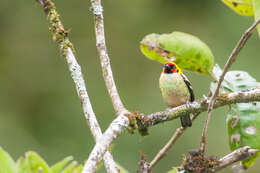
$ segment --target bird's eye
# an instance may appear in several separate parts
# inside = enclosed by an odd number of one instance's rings
[[[176,69],[176,66],[172,64],[171,67],[171,69]]]

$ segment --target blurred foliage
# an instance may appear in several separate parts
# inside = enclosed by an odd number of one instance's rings
[[[41,154],[51,165],[68,155],[72,155],[81,162],[86,159],[94,144],[93,139],[87,126],[65,61],[60,55],[56,44],[52,42],[51,36],[48,30],[48,23],[40,5],[33,1],[16,1],[0,0],[0,95],[0,131],[1,145],[16,159],[26,151],[33,150]],[[240,16],[229,9],[220,1],[199,0],[195,1],[185,0],[181,1],[175,0],[136,0],[128,1],[122,0],[120,1],[103,1],[104,9],[107,44],[115,79],[122,99],[128,109],[148,113],[162,110],[166,108],[159,91],[158,82],[162,67],[160,63],[154,63],[143,57],[139,49],[139,42],[146,35],[150,33],[167,33],[177,30],[195,35],[208,44],[214,54],[217,63],[222,67],[243,31],[253,23],[253,18]],[[70,39],[75,46],[77,57],[84,73],[88,90],[95,112],[104,131],[109,123],[114,119],[115,115],[104,84],[95,45],[95,37],[92,14],[88,10],[90,6],[89,1],[69,1],[55,0],[57,9],[66,28],[71,28]],[[148,161],[152,159],[160,149],[168,140],[176,128],[180,126],[179,121],[174,121],[152,127],[147,137],[141,137],[137,134],[131,135],[124,133],[115,141],[115,146],[113,151],[114,159],[131,172],[136,172],[141,151],[146,153]],[[204,120],[204,113],[193,124],[192,130],[188,130],[176,143],[161,162],[155,167],[154,172],[166,172],[173,166],[180,165],[182,154],[192,148],[198,148]],[[220,157],[229,152],[225,122],[226,107],[214,111],[209,129],[208,142],[208,154]],[[247,71],[258,79],[260,59],[258,51],[259,47],[259,39],[255,33],[243,49],[232,69]],[[207,94],[209,89],[210,77],[200,75],[184,71],[192,83],[196,98],[200,98],[203,94]],[[259,159],[249,172],[256,172],[260,169]],[[231,172],[228,167],[223,173]],[[102,168],[100,172],[105,172]]]
[[[238,14],[245,16],[253,16],[255,17],[255,21],[259,19],[260,15],[260,0],[222,0],[223,4],[224,3]],[[258,24],[257,28],[259,36],[260,38],[260,27]]]
[[[74,161],[72,157],[68,157],[61,161],[57,163],[51,167],[45,162],[43,158],[42,158],[35,152],[29,151],[31,152],[27,152],[25,157],[21,157],[17,160],[16,164],[15,162],[8,153],[1,148],[0,149],[0,172],[5,173],[40,173],[38,172],[45,173],[79,173],[83,170],[83,166]]]
[[[223,4],[224,3],[237,13],[244,16],[254,16],[254,11],[253,7],[252,2],[251,0],[222,0]]]

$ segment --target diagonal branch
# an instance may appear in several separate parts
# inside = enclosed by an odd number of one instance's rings
[[[187,128],[188,127],[181,127],[177,128],[172,136],[165,146],[160,150],[151,162],[149,166],[149,170],[150,170],[162,159],[174,144],[184,132]],[[198,113],[196,114],[194,114],[191,118],[192,121],[196,119],[195,118],[200,114]]]
[[[249,27],[242,35],[240,39],[235,47],[231,53],[230,58],[229,56],[228,60],[225,65],[222,73],[218,81],[217,86],[217,87],[210,100],[210,102],[208,106],[208,112],[202,135],[200,145],[200,150],[204,153],[206,146],[206,136],[208,131],[209,121],[210,123],[211,114],[217,95],[218,97],[220,87],[228,70],[235,60],[237,56],[240,51],[244,46],[249,37],[251,36],[252,32],[260,22],[260,19],[259,19]]]
[[[236,162],[241,161],[251,156],[256,154],[258,151],[257,149],[253,149],[248,146],[244,146],[244,147],[238,149],[227,155],[220,159],[219,158],[218,165],[215,169],[217,171],[218,171]]]
[[[73,51],[72,43],[68,40],[68,32],[64,30],[63,24],[60,22],[59,15],[56,10],[54,3],[49,0],[37,0],[42,6],[45,12],[48,17],[51,27],[51,31],[53,32],[53,37],[60,47],[62,54],[65,58],[67,62],[71,76],[75,85],[77,92],[79,98],[82,106],[85,117],[86,118],[91,131],[94,138],[97,141],[100,136],[102,136],[102,132],[97,120],[90,101],[86,88],[85,83],[82,72],[81,73],[81,68],[76,59],[75,55]],[[106,152],[104,156],[105,164],[108,173],[114,173],[118,172],[116,165],[110,152]]]

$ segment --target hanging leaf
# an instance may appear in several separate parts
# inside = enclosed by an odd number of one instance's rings
[[[259,19],[260,17],[260,1],[258,0],[252,0],[253,5],[254,9],[254,11],[255,21]],[[260,38],[260,25],[258,25],[257,28],[258,34]]]
[[[227,117],[227,124],[229,140],[229,144],[232,151],[244,146],[249,146],[256,149],[260,149],[260,102],[254,102],[250,103],[240,103],[231,105],[230,111]],[[223,93],[239,91],[254,88],[259,86],[258,82],[246,72],[242,71],[231,71],[227,73],[223,82],[221,92]],[[258,157],[259,153],[255,155],[250,157],[242,162],[244,167],[248,168],[255,162]],[[217,79],[220,77],[219,72],[222,70],[218,67],[214,67],[213,73],[216,75]],[[212,86],[214,90],[214,85],[212,85]]]
[[[184,33],[180,32],[174,32],[169,34],[150,34],[145,37],[141,42],[141,46],[140,47],[143,54],[150,59],[157,61],[164,64],[165,62],[172,61],[176,63],[180,68],[187,70],[204,74],[211,74],[214,62],[214,58],[212,52],[206,44],[196,37],[189,34]]]
[[[0,173],[16,173],[16,164],[10,155],[0,147]]]
[[[29,162],[32,172],[35,173],[41,172],[42,173],[51,173],[51,170],[45,161],[35,152],[30,151],[26,153],[26,157],[25,159]]]
[[[70,156],[68,157],[67,157],[61,161],[52,166],[51,169],[52,173],[58,173],[63,169],[64,169],[67,164],[73,160],[73,158],[74,157]]]
[[[254,11],[253,6],[251,0],[223,0],[221,1],[237,13],[244,16],[254,16]]]

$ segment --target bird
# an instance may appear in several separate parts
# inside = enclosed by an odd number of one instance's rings
[[[195,99],[194,93],[190,82],[187,77],[183,74],[181,70],[175,63],[171,62],[166,62],[164,65],[163,70],[160,76],[159,83],[159,85],[164,102],[171,108],[186,104],[188,107],[192,101],[193,102]],[[180,117],[182,127],[188,127],[192,126],[192,124],[189,113]]]

